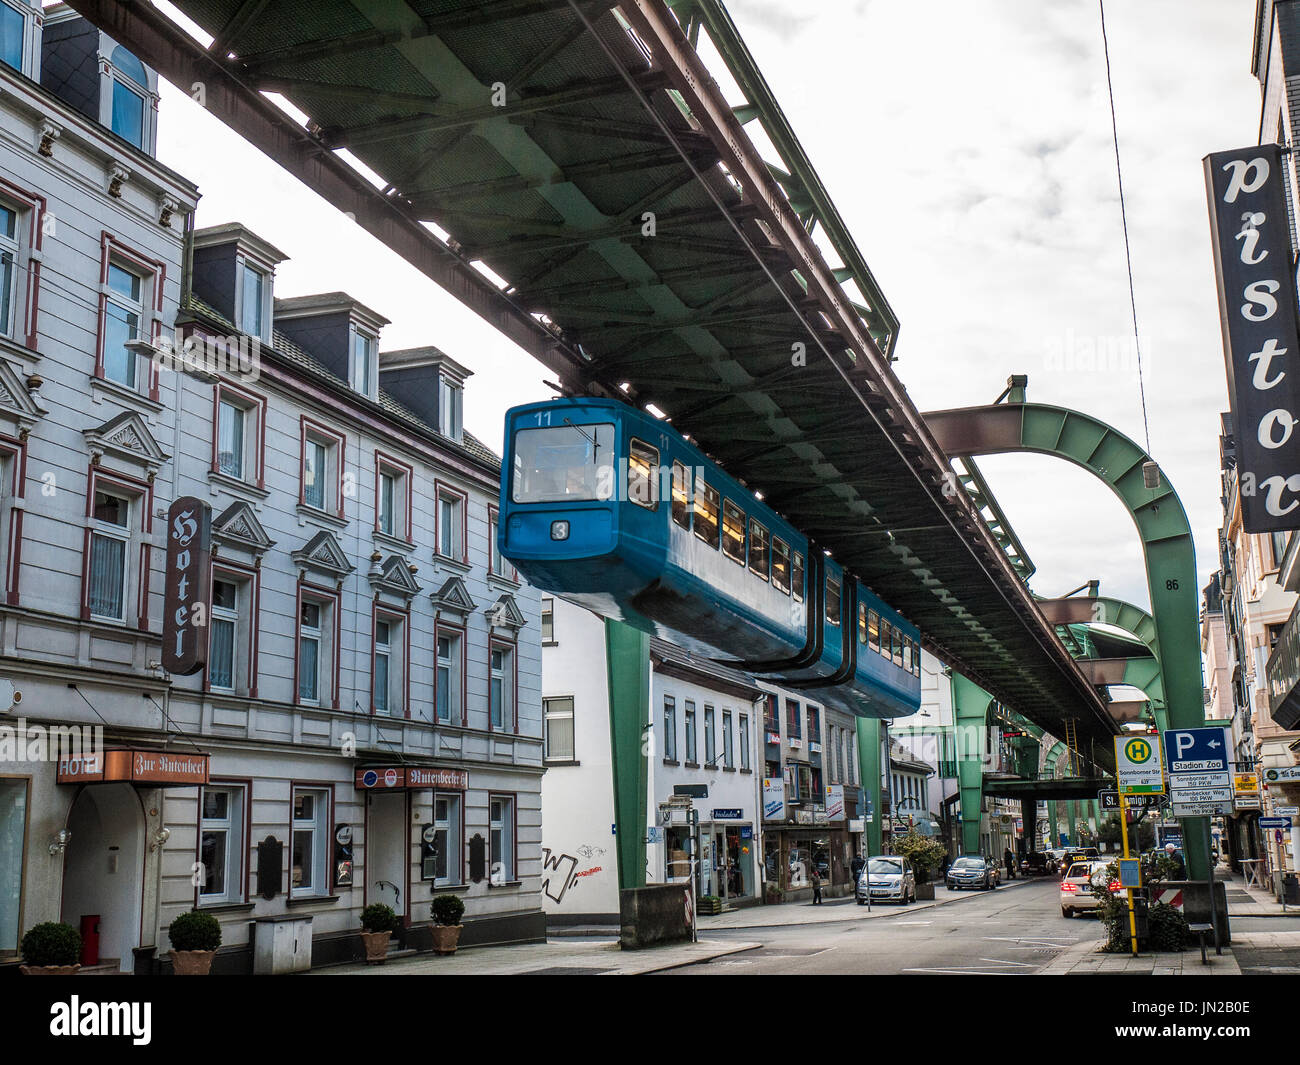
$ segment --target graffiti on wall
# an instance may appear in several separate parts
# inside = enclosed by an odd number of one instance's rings
[[[550,847],[542,847],[542,857],[543,861],[541,887],[545,894],[557,904],[562,904],[566,896],[581,879],[595,875],[604,870],[600,864],[579,870],[580,858],[591,861],[605,854],[605,848],[585,844],[576,848],[577,855],[567,853],[555,854]]]

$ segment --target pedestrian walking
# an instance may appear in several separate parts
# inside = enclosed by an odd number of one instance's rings
[[[1007,869],[1008,879],[1015,879],[1015,856],[1009,847],[1004,850],[1003,860]]]
[[[1182,856],[1174,843],[1170,842],[1165,845],[1166,856],[1174,863],[1175,868],[1174,873],[1174,879],[1181,880],[1186,880],[1186,867]]]
[[[865,859],[860,855],[856,855],[851,862],[851,870],[855,886],[861,876],[862,871],[866,863]]]
[[[811,881],[813,893],[813,904],[818,905],[822,904],[822,879],[818,870],[814,867],[811,873]]]

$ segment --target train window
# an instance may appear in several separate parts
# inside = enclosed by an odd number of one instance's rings
[[[750,542],[749,547],[749,569],[764,580],[768,580],[770,559],[769,552],[768,530],[755,520],[751,519],[749,525]]]
[[[804,586],[805,582],[804,565],[804,557],[802,553],[794,552],[791,574],[791,584],[794,601],[800,602],[804,601]]]
[[[790,551],[788,545],[778,537],[773,537],[772,545],[771,577],[773,586],[782,593],[789,594],[791,588],[790,579]]]
[[[866,644],[868,639],[867,614],[867,608],[865,604],[859,604],[858,611],[858,639],[860,643]]]
[[[628,496],[631,502],[651,510],[657,510],[658,503],[657,476],[659,457],[658,450],[633,437],[629,446],[628,479]]]
[[[910,639],[904,636],[902,650],[902,665],[905,671],[910,673],[912,669],[912,643]]]
[[[723,500],[723,527],[722,546],[725,554],[742,565],[745,563],[745,528],[746,516],[741,508],[729,500]]]
[[[880,643],[877,648],[887,660],[891,657],[892,627],[891,623],[881,618],[880,629]]]
[[[710,487],[702,481],[696,480],[695,485],[695,535],[715,549],[718,545],[718,490]]]
[[[690,529],[690,485],[691,475],[686,466],[679,462],[674,462],[672,468],[672,515],[674,522],[684,529]]]
[[[518,503],[532,503],[610,499],[613,490],[614,428],[613,424],[588,424],[525,429],[516,431],[512,492],[513,500]]]
[[[921,648],[919,642],[915,641],[913,643],[912,671],[913,675],[919,678],[921,675]]]
[[[826,582],[826,622],[833,626],[839,626],[841,622],[841,586],[839,580],[828,575]]]
[[[880,618],[878,613],[874,609],[868,612],[868,642],[871,649],[879,654],[881,648],[880,641]]]
[[[900,630],[894,629],[892,647],[892,658],[895,665],[901,668],[903,663],[902,650],[902,642],[903,638]]]

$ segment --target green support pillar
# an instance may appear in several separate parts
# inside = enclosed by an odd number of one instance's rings
[[[1048,800],[1047,804],[1049,825],[1048,842],[1048,848],[1056,848],[1059,844],[1059,831],[1057,804],[1056,800]]]
[[[980,833],[983,775],[983,758],[989,707],[993,696],[955,670],[950,678],[954,711],[957,767],[961,810],[961,852],[967,854],[981,854]]]
[[[1023,846],[1025,852],[1037,851],[1036,838],[1037,813],[1038,805],[1037,799],[1030,798],[1021,800],[1021,811]]]
[[[881,762],[881,720],[873,718],[857,718],[857,740],[860,781],[867,799],[871,805],[872,817],[864,826],[864,833],[867,857],[881,853],[883,824],[881,796],[882,767]]]
[[[1066,834],[1070,845],[1075,846],[1079,845],[1077,828],[1079,819],[1078,814],[1078,807],[1075,800],[1067,800],[1067,814],[1068,822],[1066,828]]]
[[[607,619],[605,624],[617,865],[620,890],[646,886],[646,847],[648,764],[645,730],[650,723],[650,665],[649,635],[623,622]]]

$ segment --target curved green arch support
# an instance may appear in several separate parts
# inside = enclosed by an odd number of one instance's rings
[[[1025,376],[1010,379],[1007,404],[928,413],[924,417],[936,440],[950,457],[1027,452],[1056,456],[1087,470],[1109,487],[1125,506],[1138,530],[1144,552],[1158,660],[1163,670],[1168,722],[1174,728],[1201,727],[1204,722],[1196,572],[1192,534],[1182,503],[1162,471],[1160,487],[1145,488],[1143,467],[1151,458],[1132,440],[1092,416],[1065,408],[1024,402]],[[1204,879],[1209,874],[1204,818],[1188,820],[1184,837],[1190,877]]]
[[[1163,732],[1168,726],[1167,705],[1155,621],[1151,614],[1137,605],[1113,597],[1097,596],[1072,596],[1058,599],[1039,599],[1038,603],[1048,620],[1054,624],[1097,622],[1121,629],[1141,641],[1155,657],[1156,667],[1141,659],[1130,659],[1123,682],[1141,689],[1148,695],[1158,728]]]

